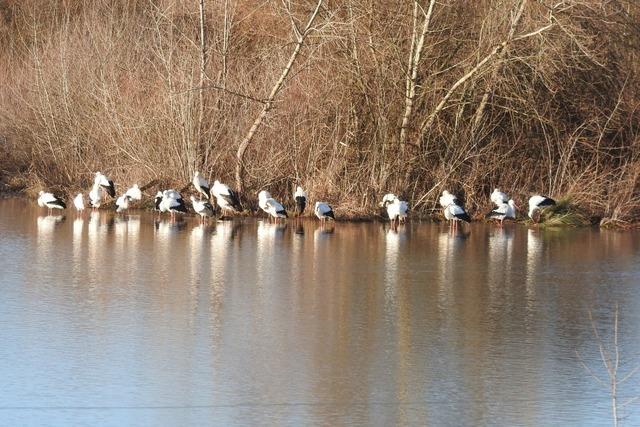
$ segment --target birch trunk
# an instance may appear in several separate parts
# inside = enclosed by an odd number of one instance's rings
[[[200,169],[204,167],[205,160],[207,156],[206,153],[208,149],[203,136],[204,104],[204,92],[202,88],[204,87],[206,78],[206,61],[207,63],[205,32],[205,0],[199,0],[200,36],[200,75],[198,99],[199,106],[198,107],[197,137],[199,152],[199,156],[195,157],[196,167]]]
[[[294,24],[294,31],[297,40],[294,50],[280,76],[273,87],[268,97],[265,101],[262,109],[254,121],[251,127],[239,146],[236,155],[236,169],[235,173],[236,187],[239,192],[244,191],[244,156],[247,149],[252,141],[255,134],[264,119],[272,107],[275,98],[281,89],[294,63],[297,58],[307,36],[310,32],[313,24],[319,12],[323,0],[319,0],[305,27],[302,32],[298,31]]]
[[[504,57],[508,50],[506,47],[500,51],[498,57],[498,64],[496,65],[488,82],[480,103],[474,115],[473,128],[475,130],[479,124],[482,118],[490,96],[493,90],[493,84],[497,79],[502,67],[502,63],[500,60]],[[520,0],[520,3],[517,9],[516,15],[513,17],[507,37],[507,44],[512,40],[523,13],[527,0]]]
[[[418,68],[426,34],[428,32],[433,9],[435,4],[435,0],[430,0],[429,7],[426,13],[423,24],[422,31],[417,41],[417,17],[419,5],[417,0],[414,3],[414,22],[411,46],[411,50],[409,58],[409,67],[407,71],[405,101],[405,107],[400,132],[399,142],[401,146],[405,145],[407,137],[407,131],[412,113],[416,91],[416,84]]]

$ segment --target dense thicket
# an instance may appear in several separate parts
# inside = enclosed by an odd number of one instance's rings
[[[3,153],[5,182],[33,187],[58,185],[69,190],[88,187],[94,170],[102,170],[120,183],[158,181],[188,182],[195,169],[243,188],[247,198],[266,187],[275,195],[289,194],[295,182],[307,186],[312,198],[333,201],[341,211],[365,212],[389,190],[403,194],[417,210],[430,210],[443,187],[464,193],[469,209],[485,210],[490,190],[496,186],[513,194],[521,204],[531,191],[569,197],[596,216],[625,220],[637,218],[640,208],[639,80],[640,7],[635,0],[446,0],[325,0],[310,23],[318,0],[221,0],[204,2],[204,28],[200,24],[200,0],[0,0],[0,143]],[[235,182],[238,146],[247,140],[240,183]],[[288,74],[284,72],[298,44],[299,51]],[[262,111],[266,113],[252,135],[249,131]]]

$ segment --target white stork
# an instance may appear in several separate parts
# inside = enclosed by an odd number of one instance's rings
[[[181,196],[177,191],[170,189],[172,190],[165,190],[160,204],[160,212],[170,212],[172,220],[175,219],[175,213],[187,213],[187,210],[184,201]]]
[[[294,193],[294,198],[296,206],[296,215],[299,216],[303,213],[306,207],[307,199],[307,195],[303,188],[299,186],[297,186],[296,190]]]
[[[269,192],[263,190],[259,192],[258,197],[259,207],[266,213],[271,217],[275,218],[276,220],[280,218],[287,218],[288,215],[285,209],[279,202],[272,198]]]
[[[112,180],[109,179],[104,175],[100,172],[95,172],[94,186],[97,184],[102,188],[114,199],[116,195],[115,186]]]
[[[129,202],[131,198],[126,194],[122,194],[124,195],[119,196],[116,201],[116,213],[120,213],[128,209],[129,207]]]
[[[509,197],[503,192],[496,188],[495,188],[491,194],[490,199],[495,205],[499,207],[504,204],[508,203],[509,199]]]
[[[468,214],[463,207],[455,203],[450,203],[444,210],[444,215],[447,220],[450,221],[450,227],[457,229],[457,222],[462,221],[469,223],[471,219]]]
[[[441,207],[446,208],[450,205],[453,204],[459,204],[457,197],[452,194],[448,191],[444,190],[439,200]]]
[[[496,219],[500,221],[500,226],[502,226],[505,219],[511,219],[515,220],[516,216],[516,211],[517,207],[514,200],[510,199],[508,202],[500,204],[494,209],[486,215],[486,218],[492,219]]]
[[[160,212],[161,212],[161,204],[163,197],[163,195],[162,191],[158,191],[155,196],[154,203],[154,210]]]
[[[205,178],[201,176],[200,172],[196,171],[193,178],[192,182],[197,191],[205,196],[208,201],[211,197],[210,186],[208,182]]]
[[[51,214],[53,209],[66,209],[66,205],[64,201],[60,198],[49,192],[40,191],[38,196],[37,202],[40,207],[44,207],[48,208],[48,213]]]
[[[135,184],[131,187],[125,192],[125,196],[126,196],[131,200],[136,200],[140,201],[142,198],[142,193],[138,185],[139,184]]]
[[[73,198],[73,203],[78,213],[84,210],[85,208],[84,202],[84,198],[82,193],[78,193],[74,199]]]
[[[323,225],[328,218],[335,220],[334,213],[330,205],[325,202],[316,202],[314,210],[315,215],[320,219]]]
[[[197,200],[193,195],[190,198],[194,210],[201,218],[201,222],[204,224],[205,218],[209,218],[214,216],[214,209],[210,202],[206,200]]]
[[[102,200],[102,194],[100,190],[100,184],[96,183],[95,182],[89,194],[89,205],[94,209],[99,208],[101,204]]]
[[[408,213],[409,207],[407,201],[401,201],[395,194],[389,193],[384,196],[381,204],[380,205],[381,207],[385,207],[390,220],[393,226],[394,222],[397,226],[401,222],[405,222]]]
[[[546,207],[556,205],[556,201],[546,196],[539,195],[535,195],[530,198],[528,203],[529,207],[528,216],[535,222],[539,222],[540,211]],[[537,211],[537,218],[533,218]]]
[[[235,212],[241,212],[242,209],[239,200],[238,195],[231,189],[226,185],[221,183],[217,180],[215,180],[211,191],[216,198],[216,201],[223,211],[228,210]]]

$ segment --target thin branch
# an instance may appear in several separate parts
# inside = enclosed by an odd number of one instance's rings
[[[474,66],[470,71],[455,82],[438,104],[434,110],[423,122],[420,128],[420,132],[418,145],[420,145],[420,141],[423,139],[427,129],[430,128],[437,115],[444,107],[449,99],[457,89],[469,79],[489,61],[503,49],[508,45],[509,41],[505,41],[491,49],[490,53]],[[522,40],[539,34],[553,27],[556,24],[552,23],[537,30],[520,36],[513,39],[511,42]]]
[[[192,91],[204,90],[209,89],[214,89],[222,91],[241,98],[257,102],[262,104],[266,104],[269,100],[258,98],[253,96],[240,93],[229,89],[225,87],[214,84],[211,84],[200,87],[196,87],[182,91],[176,92],[172,95],[174,96],[186,93]]]
[[[430,0],[429,6],[425,16],[421,34],[418,40],[416,41],[417,12],[418,6],[417,0],[415,0],[414,7],[414,26],[411,44],[411,51],[409,57],[409,69],[407,73],[405,107],[400,132],[399,142],[403,145],[406,141],[407,130],[412,112],[416,93],[416,83],[419,64],[426,34],[428,32],[435,2],[435,0]]]
[[[236,155],[236,172],[235,170],[236,186],[238,191],[243,191],[244,183],[244,155],[257,130],[268,113],[271,109],[273,101],[283,86],[285,81],[291,70],[293,65],[299,54],[307,35],[309,34],[313,24],[319,12],[323,0],[319,0],[299,38],[291,55],[279,78],[274,85],[266,101],[265,101],[262,109],[254,121],[251,127],[242,141],[239,146]]]

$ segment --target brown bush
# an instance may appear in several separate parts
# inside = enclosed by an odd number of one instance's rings
[[[470,210],[485,211],[489,193],[496,186],[510,192],[522,206],[531,191],[569,197],[594,216],[633,221],[640,213],[639,178],[638,56],[640,7],[633,1],[568,0],[563,2],[462,0],[433,4],[429,22],[424,26],[430,3],[362,0],[324,1],[294,64],[245,152],[245,197],[250,198],[267,186],[273,194],[287,197],[296,182],[307,187],[312,198],[323,198],[353,213],[370,212],[383,193],[397,191],[424,213],[434,208],[438,193],[445,187],[463,193]],[[94,170],[104,171],[121,184],[157,179],[186,183],[195,170],[233,184],[237,150],[289,59],[296,43],[291,20],[302,30],[317,2],[230,0],[205,3],[205,73],[202,83],[199,0],[0,1],[0,139],[3,143],[3,174],[33,186],[57,186],[71,190],[88,187]],[[424,38],[414,75],[411,61],[423,32]],[[406,114],[404,136],[400,131]]]

